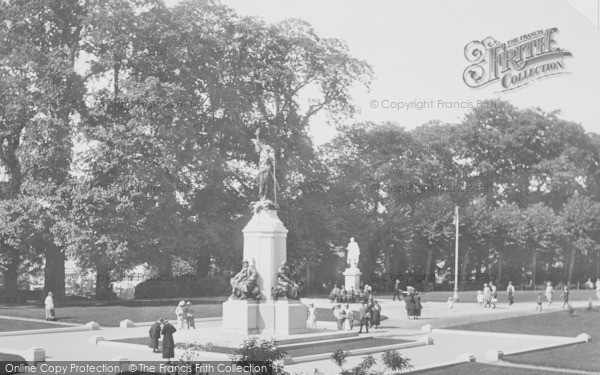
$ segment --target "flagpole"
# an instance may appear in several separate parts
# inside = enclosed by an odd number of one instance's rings
[[[454,294],[453,298],[454,302],[459,302],[458,289],[458,281],[459,277],[458,273],[459,261],[459,208],[457,205],[455,208],[455,233],[456,231],[455,238],[455,265],[454,269],[455,271]]]

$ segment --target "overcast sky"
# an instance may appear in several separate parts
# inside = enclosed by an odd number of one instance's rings
[[[381,0],[375,1],[353,0],[222,0],[240,14],[260,16],[272,23],[288,18],[299,18],[308,21],[320,36],[340,38],[347,42],[352,55],[365,60],[374,67],[375,77],[369,93],[363,89],[354,90],[354,99],[361,111],[355,120],[394,121],[410,129],[435,118],[445,122],[459,122],[466,109],[448,109],[439,103],[453,102],[477,104],[478,100],[502,98],[520,107],[540,107],[546,111],[561,109],[563,118],[581,123],[586,129],[600,133],[599,105],[600,93],[600,31],[598,27],[598,0],[506,0],[502,2],[486,0]],[[555,37],[557,46],[571,52],[573,56],[564,60],[568,74],[542,79],[515,91],[497,93],[501,88],[498,84],[476,89],[466,86],[462,79],[463,72],[469,63],[464,56],[464,48],[469,42],[490,36],[503,42],[537,30],[558,27]],[[313,120],[311,133],[317,145],[326,142],[335,134],[335,130],[328,126],[324,117]],[[434,102],[433,108],[420,110],[399,110],[382,108],[384,100],[396,102]],[[372,109],[373,100],[379,105]],[[166,1],[171,4],[178,1]]]

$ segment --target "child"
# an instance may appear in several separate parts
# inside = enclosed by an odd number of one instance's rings
[[[592,303],[592,298],[589,298],[588,300],[588,304],[586,308],[586,311],[592,312],[596,311],[595,310]]]
[[[483,293],[480,289],[477,293],[477,297],[476,299],[480,307],[483,307],[484,300]]]
[[[540,293],[538,293],[537,300],[536,312],[539,308],[540,313],[542,310],[542,294]]]
[[[449,308],[449,309],[453,309],[453,297],[448,297],[447,304]]]

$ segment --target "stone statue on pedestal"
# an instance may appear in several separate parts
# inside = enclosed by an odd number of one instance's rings
[[[298,299],[298,284],[290,278],[291,274],[286,262],[283,262],[281,266],[277,272],[277,282],[276,286],[272,289],[272,295],[273,299],[277,300],[281,298],[294,299]]]
[[[260,139],[260,129],[256,129],[256,139],[254,140],[255,148],[259,156],[258,170],[257,177],[259,188],[259,201],[251,203],[255,213],[265,209],[267,210],[277,208],[277,190],[278,186],[275,173],[276,165],[276,161],[273,149],[271,146],[261,144]]]
[[[348,252],[347,255],[347,262],[351,269],[352,268],[358,268],[359,257],[360,255],[360,250],[358,245],[355,241],[354,238],[351,238],[349,243],[347,247]]]
[[[254,265],[250,266],[248,261],[244,260],[242,263],[242,270],[230,280],[230,282],[232,289],[232,294],[229,299],[256,299],[261,295],[257,287],[258,273]]]

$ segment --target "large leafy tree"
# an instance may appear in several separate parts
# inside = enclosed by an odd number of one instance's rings
[[[351,57],[342,42],[318,37],[306,22],[292,21],[271,25],[256,19],[237,16],[231,9],[212,2],[185,2],[171,9],[157,1],[135,2],[111,1],[92,3],[84,41],[88,64],[87,78],[92,83],[80,129],[87,147],[80,159],[82,175],[75,189],[77,197],[72,218],[79,230],[72,243],[73,254],[100,272],[110,274],[144,260],[163,273],[171,273],[173,257],[181,258],[192,264],[201,276],[215,269],[227,271],[241,251],[239,237],[240,222],[247,220],[247,206],[254,196],[253,169],[257,159],[251,139],[256,129],[262,128],[262,140],[275,148],[279,160],[277,174],[284,199],[280,203],[288,209],[291,222],[299,224],[299,233],[289,233],[306,241],[291,241],[290,254],[301,262],[318,253],[324,236],[309,241],[308,229],[320,220],[305,219],[307,197],[321,195],[325,173],[316,156],[307,131],[310,119],[321,111],[327,111],[334,118],[353,112],[349,91],[355,83],[366,83],[371,75],[367,64]],[[302,103],[305,90],[314,90],[311,101]]]
[[[1,2],[0,9],[0,79],[3,89],[0,95],[0,163],[6,181],[2,193],[3,204],[21,210],[10,210],[13,214],[20,213],[43,224],[34,225],[37,241],[30,242],[31,251],[42,256],[45,266],[45,290],[54,290],[60,299],[64,293],[64,255],[56,225],[64,217],[69,198],[64,188],[68,182],[71,162],[71,129],[75,112],[72,104],[80,100],[83,90],[82,82],[75,70],[75,61],[79,51],[79,43],[85,11],[81,3],[57,0],[47,1],[31,1]],[[4,277],[5,287],[9,297],[14,296],[16,289],[16,275],[19,264],[26,260],[21,253],[22,247],[15,246],[10,234],[6,233],[0,247],[5,267]],[[30,204],[33,197],[35,204]]]

